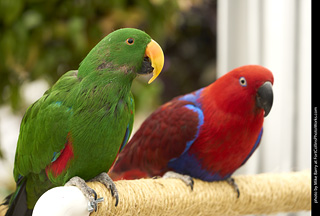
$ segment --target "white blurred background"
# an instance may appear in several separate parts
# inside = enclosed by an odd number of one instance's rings
[[[271,111],[265,122],[263,140],[258,150],[240,171],[244,173],[277,172],[283,172],[310,169],[311,165],[311,51],[311,0],[263,0],[259,1],[253,0],[219,0],[218,5],[218,74],[222,74],[240,65],[249,64],[257,64],[265,66],[274,73],[274,103]]]
[[[258,149],[243,167],[238,170],[235,174],[250,174],[266,172],[285,172],[307,170],[311,170],[311,0],[219,0],[218,5],[218,37],[217,72],[221,75],[233,68],[246,64],[257,64],[265,66],[274,73],[274,102],[271,112],[265,119],[263,139]],[[310,212],[303,212],[296,215],[310,215]]]

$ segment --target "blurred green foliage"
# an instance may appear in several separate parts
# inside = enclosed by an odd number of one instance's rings
[[[0,0],[0,104],[10,102],[14,110],[26,110],[20,95],[20,87],[23,82],[43,78],[51,85],[65,72],[72,69],[77,69],[80,62],[93,47],[106,35],[116,29],[124,27],[134,27],[144,30],[161,45],[164,50],[166,59],[165,70],[160,76],[161,82],[156,82],[150,86],[140,80],[134,85],[133,93],[135,94],[137,110],[146,104],[141,102],[141,97],[149,97],[154,99],[148,102],[147,106],[156,106],[174,96],[197,89],[214,80],[214,72],[215,54],[215,17],[216,1],[194,0],[185,1],[181,0]],[[212,74],[209,80],[207,74]]]

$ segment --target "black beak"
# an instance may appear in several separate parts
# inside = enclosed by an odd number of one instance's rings
[[[148,57],[144,57],[144,59],[142,63],[142,67],[140,71],[139,70],[138,74],[149,74],[153,72],[154,68],[153,69],[152,64],[149,58]]]
[[[272,107],[273,101],[273,93],[272,86],[271,82],[267,81],[269,82],[265,82],[263,85],[259,87],[256,97],[256,101],[257,107],[264,109],[265,112],[264,117],[266,117],[269,113]]]

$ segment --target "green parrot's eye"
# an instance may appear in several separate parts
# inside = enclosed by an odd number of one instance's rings
[[[132,38],[128,38],[126,41],[127,44],[130,45],[134,44],[134,39]]]

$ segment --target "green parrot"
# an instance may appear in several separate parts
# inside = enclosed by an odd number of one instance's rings
[[[127,142],[132,130],[135,110],[133,96],[130,89],[133,81],[138,75],[154,73],[149,82],[150,83],[158,76],[164,66],[164,56],[161,47],[147,34],[139,29],[125,28],[112,32],[99,42],[82,61],[78,69],[67,72],[38,100],[27,109],[21,123],[14,164],[14,178],[17,184],[17,190],[6,198],[5,204],[10,205],[6,215],[31,215],[35,204],[42,194],[53,187],[65,185],[74,185],[79,187],[88,198],[93,209],[97,208],[97,195],[91,188],[86,185],[85,181],[100,181],[111,190],[111,193],[118,204],[118,192],[113,182],[106,172],[110,169],[119,153]]]

